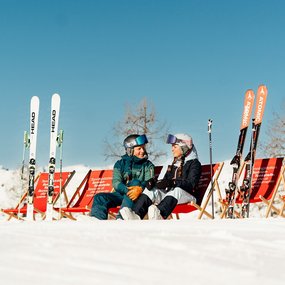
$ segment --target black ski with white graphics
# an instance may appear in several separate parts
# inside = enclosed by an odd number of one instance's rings
[[[236,195],[236,191],[238,182],[242,156],[244,145],[249,124],[250,124],[251,115],[254,102],[254,92],[251,90],[247,90],[245,94],[244,101],[244,107],[242,116],[242,120],[240,128],[240,132],[238,142],[236,153],[231,162],[229,163],[233,166],[233,171],[232,178],[228,185],[228,189],[225,189],[226,193],[226,198],[228,209],[227,207],[226,218],[234,218],[234,208]]]
[[[53,94],[51,102],[51,114],[50,137],[50,152],[49,161],[48,174],[49,172],[48,183],[47,203],[46,220],[50,222],[53,218],[53,207],[54,185],[54,177],[56,166],[56,150],[57,146],[58,128],[59,119],[60,103],[60,96],[57,94]]]
[[[34,209],[33,205],[34,195],[34,184],[35,180],[36,164],[36,156],[37,136],[38,128],[39,106],[39,99],[36,95],[31,98],[30,107],[30,121],[29,136],[28,143],[30,151],[29,158],[29,170],[28,168],[29,174],[28,184],[27,203],[27,220],[33,220],[33,215]]]
[[[255,113],[254,118],[252,122],[252,134],[249,153],[247,155],[245,159],[245,176],[241,187],[240,188],[240,196],[242,200],[241,213],[241,217],[244,218],[249,217],[249,212],[250,198],[252,182],[253,169],[256,153],[258,140],[261,126],[265,107],[267,96],[268,91],[265,85],[260,85],[257,92],[257,96]]]

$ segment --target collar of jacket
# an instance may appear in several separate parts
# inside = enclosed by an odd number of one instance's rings
[[[147,155],[143,158],[139,158],[135,156],[129,156],[126,154],[122,156],[122,159],[126,161],[127,162],[132,162],[138,164],[144,163],[148,159]]]

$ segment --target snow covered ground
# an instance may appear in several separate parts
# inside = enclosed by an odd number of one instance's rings
[[[88,219],[74,222],[67,220],[51,222],[23,222],[17,221],[0,223],[1,242],[0,247],[1,256],[0,269],[1,283],[6,285],[23,284],[59,284],[63,285],[94,284],[231,284],[284,284],[285,276],[284,266],[285,246],[285,220],[280,218],[233,220],[200,220],[192,219],[157,221],[100,221]]]
[[[251,210],[251,218],[242,220],[220,220],[216,214],[216,220],[203,219],[198,221],[195,213],[182,215],[181,220],[151,221],[100,221],[87,217],[74,221],[63,219],[59,221],[48,222],[39,220],[35,222],[21,221],[6,221],[4,216],[0,214],[0,250],[1,254],[0,271],[1,284],[9,285],[19,284],[50,284],[72,285],[85,284],[186,284],[259,284],[284,284],[285,276],[284,264],[285,248],[285,220],[281,218],[273,218],[265,219],[259,208],[252,205]],[[0,168],[0,208],[11,206],[16,203],[21,189],[17,172]],[[71,194],[89,168],[76,166],[77,173],[69,186]],[[229,176],[227,162],[225,168],[220,177],[219,182],[222,190]]]

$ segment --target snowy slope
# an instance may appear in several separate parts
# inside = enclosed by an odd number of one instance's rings
[[[9,207],[15,204],[19,199],[21,195],[21,190],[22,188],[20,176],[20,172],[16,170],[10,170],[6,169],[1,166],[0,167],[0,208],[4,208]]]
[[[0,269],[1,283],[7,285],[22,284],[38,284],[45,285],[56,284],[67,285],[90,284],[164,284],[197,284],[201,285],[218,284],[256,284],[261,285],[265,284],[278,285],[284,284],[285,274],[284,267],[285,245],[285,219],[214,220],[206,220],[128,221],[106,221],[90,220],[72,221],[62,220],[58,222],[0,222],[1,241],[0,245],[1,257]]]
[[[261,211],[253,206],[251,212],[251,218],[242,220],[220,220],[217,214],[215,220],[196,220],[195,213],[183,215],[181,220],[153,221],[100,221],[87,217],[83,217],[77,221],[63,220],[50,222],[42,221],[31,222],[13,221],[7,222],[3,216],[0,217],[0,226],[1,240],[0,247],[1,257],[0,268],[1,284],[10,285],[18,283],[24,285],[39,284],[43,285],[58,284],[64,285],[93,284],[182,284],[186,283],[205,284],[256,284],[260,285],[273,284],[280,285],[284,283],[285,275],[284,267],[285,245],[285,220],[281,218],[259,219]],[[22,192],[18,171],[0,168],[0,208],[17,203],[17,196]],[[71,196],[89,169],[88,167],[78,165],[63,169],[67,171],[76,169],[76,175],[69,185],[68,192]],[[222,193],[232,171],[227,161],[219,180]]]

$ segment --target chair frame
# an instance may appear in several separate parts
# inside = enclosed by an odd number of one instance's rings
[[[15,207],[16,208],[5,209],[1,209],[1,211],[7,215],[8,215],[8,221],[12,219],[13,218],[20,220],[26,220],[18,215],[20,214],[24,214],[24,216],[27,212],[27,204],[25,203],[21,209],[20,207],[26,199],[28,194],[27,190],[22,196],[21,198]],[[66,203],[68,202],[66,192],[66,188],[75,173],[74,169],[72,172],[63,172],[69,175],[66,179],[65,184],[61,185],[61,189],[59,189],[58,193],[55,193],[55,195],[53,199],[53,204],[55,204],[60,197],[61,192],[62,193],[64,194],[64,198]],[[44,190],[42,189],[38,189],[41,176],[42,175],[47,175],[47,173],[46,172],[42,172],[37,175],[36,180],[37,183],[35,187],[34,196],[34,203],[37,198],[37,194],[40,190]],[[46,212],[36,207],[34,207],[33,214],[33,220],[35,220],[35,216],[36,214],[40,214],[43,220],[44,218],[45,220]],[[60,177],[59,179],[62,179],[61,175],[58,171],[57,173],[61,176]]]
[[[267,165],[271,162],[270,160],[276,159],[276,165],[277,165],[277,162],[281,164],[282,165],[279,172],[277,174],[278,177],[276,178],[275,183],[271,190],[267,193],[266,197],[262,196],[259,192],[263,189],[261,187],[265,184],[260,183],[259,187],[258,187],[254,196],[250,198],[250,203],[264,203],[268,206],[265,217],[267,218],[269,215],[271,210],[275,210],[278,214],[280,212],[279,211],[273,204],[274,201],[278,191],[282,179],[284,183],[284,178],[282,174],[283,172],[284,174],[284,158],[260,158],[262,159],[257,159],[256,158],[254,168],[256,164],[256,162],[260,163],[261,167],[264,161]],[[228,205],[225,199],[220,199],[220,203],[222,204],[223,208],[223,210],[220,217],[225,219],[226,212]],[[243,202],[238,199],[239,195],[237,190],[236,193],[236,200],[235,204],[240,204]],[[240,218],[241,218],[241,216],[239,212],[235,209],[234,211],[235,217]],[[240,173],[244,170],[244,166],[245,164],[244,163],[242,169]],[[278,161],[277,161],[278,159],[282,159],[282,161]],[[275,170],[271,173],[273,175]],[[265,176],[260,179],[264,179]],[[266,168],[268,166],[265,166],[265,170]],[[240,178],[241,180],[241,176],[240,174]],[[260,169],[259,170],[261,173]]]

